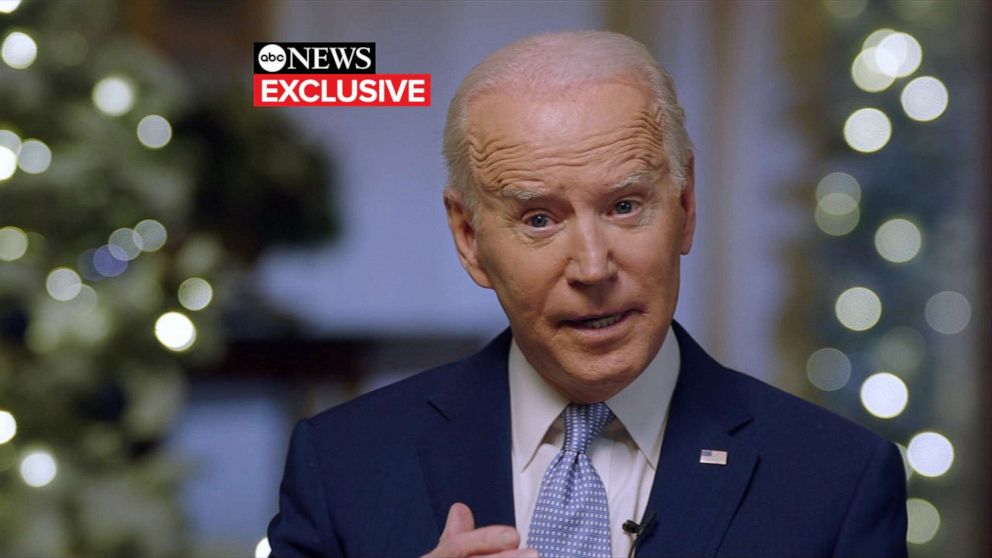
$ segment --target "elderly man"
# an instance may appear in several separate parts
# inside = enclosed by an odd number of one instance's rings
[[[836,416],[714,362],[673,319],[679,288],[680,257],[690,251],[695,223],[693,156],[671,80],[641,45],[625,36],[600,32],[575,32],[530,37],[490,55],[465,78],[449,107],[444,149],[451,173],[444,200],[459,260],[476,284],[495,291],[511,327],[471,358],[431,370],[300,422],[293,433],[278,513],[268,529],[274,556],[597,556],[896,556],[905,556],[905,484],[901,458],[895,446]]]

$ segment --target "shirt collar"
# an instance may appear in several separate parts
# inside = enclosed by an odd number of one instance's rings
[[[677,340],[670,326],[661,348],[647,367],[632,383],[606,402],[652,467],[656,469],[668,410],[680,367],[680,353]],[[569,402],[542,378],[524,356],[514,339],[511,344],[508,361],[513,449],[522,468],[529,465],[548,430]]]

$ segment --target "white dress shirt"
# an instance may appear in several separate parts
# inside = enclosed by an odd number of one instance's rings
[[[588,453],[604,485],[608,500],[613,556],[627,556],[634,537],[621,530],[626,520],[642,521],[657,469],[668,410],[680,366],[680,352],[673,332],[670,327],[662,347],[648,366],[629,386],[605,402],[617,417],[590,446]],[[521,547],[525,547],[534,508],[544,473],[565,442],[561,413],[570,402],[546,382],[526,359],[514,339],[510,349],[508,364],[512,430],[513,489],[516,525],[521,537]]]

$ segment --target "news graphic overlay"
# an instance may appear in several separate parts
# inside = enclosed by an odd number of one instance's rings
[[[253,101],[254,107],[294,107],[301,106],[346,107],[362,106],[375,107],[402,107],[431,106],[431,74],[376,74],[375,42],[342,42],[320,43],[279,42],[265,43],[255,42],[254,47]]]

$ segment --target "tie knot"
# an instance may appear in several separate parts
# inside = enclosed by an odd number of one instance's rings
[[[565,441],[564,450],[580,453],[585,453],[591,443],[613,419],[614,415],[605,403],[601,402],[589,405],[570,404],[566,407],[564,416],[565,424]]]

